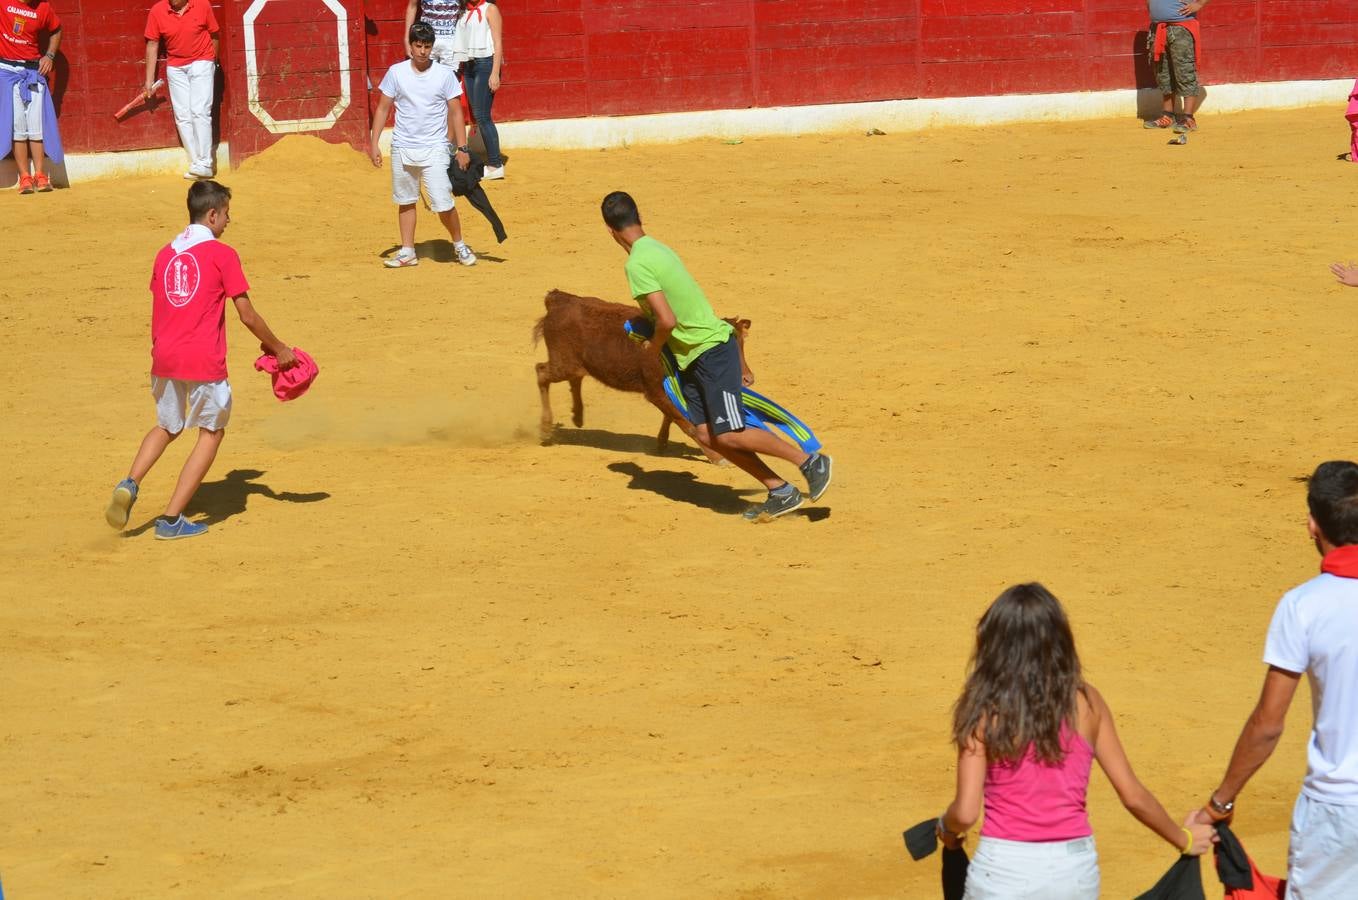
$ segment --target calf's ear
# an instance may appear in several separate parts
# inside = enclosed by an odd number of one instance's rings
[[[748,331],[752,325],[751,320],[747,319],[738,319],[736,325],[742,331]]]

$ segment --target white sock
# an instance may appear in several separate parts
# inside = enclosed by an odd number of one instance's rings
[[[459,241],[454,241],[454,245],[455,249],[463,249],[467,246],[464,241],[458,240]]]

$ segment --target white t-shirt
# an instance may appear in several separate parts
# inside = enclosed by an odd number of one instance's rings
[[[1274,614],[1267,634],[1264,663],[1294,673],[1306,672],[1311,686],[1314,724],[1308,747],[1308,770],[1301,790],[1313,799],[1329,804],[1358,805],[1358,579],[1322,574],[1285,593]]]
[[[379,86],[381,92],[395,101],[395,126],[392,138],[392,146],[400,149],[445,148],[448,142],[448,103],[461,95],[462,91],[455,73],[450,67],[433,63],[422,72],[416,71],[411,60],[407,60],[390,67]]]

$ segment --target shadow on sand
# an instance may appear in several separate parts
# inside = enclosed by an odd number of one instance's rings
[[[272,500],[293,503],[312,503],[327,499],[332,495],[327,492],[276,492],[268,486],[257,481],[266,473],[260,470],[235,469],[219,481],[203,482],[184,512],[200,523],[209,526],[218,524],[245,511],[250,496],[259,495]],[[152,529],[155,521],[154,517],[135,529],[124,532],[124,537],[134,537]]]
[[[732,515],[743,512],[751,503],[763,500],[763,491],[752,491],[699,481],[694,473],[663,470],[646,470],[631,462],[615,462],[606,467],[611,471],[631,478],[628,489],[648,491],[670,500],[687,503],[719,513]],[[815,522],[827,519],[831,515],[828,507],[804,507],[789,515]]]
[[[654,435],[622,434],[595,429],[573,428],[557,425],[548,444],[587,447],[621,453],[641,454],[671,458],[693,459],[702,458],[698,451],[685,443],[672,439],[664,454],[656,451],[656,439]]]

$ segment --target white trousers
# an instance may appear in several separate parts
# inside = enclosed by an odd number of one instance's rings
[[[1287,897],[1291,900],[1342,900],[1354,897],[1358,886],[1358,806],[1345,806],[1323,803],[1303,794],[1298,797],[1294,809],[1290,832]]]
[[[211,60],[198,60],[181,67],[166,66],[170,97],[181,142],[189,155],[191,169],[198,174],[209,174],[213,171],[212,146],[212,108],[214,97],[216,63]]]
[[[982,837],[968,869],[964,900],[1098,900],[1101,880],[1093,837],[1050,843],[1032,843]]]

